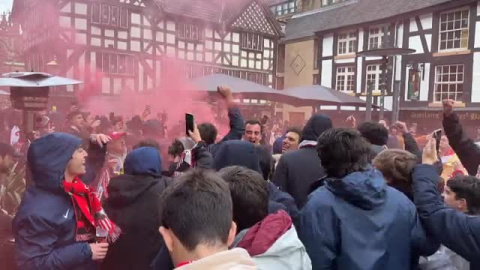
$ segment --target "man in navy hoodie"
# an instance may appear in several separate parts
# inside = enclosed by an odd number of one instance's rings
[[[438,249],[438,244],[429,241],[418,218],[415,206],[404,194],[388,186],[382,174],[370,165],[370,144],[363,138],[359,132],[352,129],[332,129],[321,135],[318,141],[317,148],[322,164],[327,174],[325,185],[315,190],[311,195],[301,214],[299,237],[303,242],[312,261],[313,269],[383,270],[398,270],[413,269],[418,263],[418,256],[432,254]]]
[[[441,196],[436,187],[440,177],[436,167],[434,165],[438,160],[436,149],[435,150],[436,143],[435,139],[431,139],[424,150],[423,157],[423,165],[418,165],[414,170],[412,174],[413,183],[414,199],[416,205],[421,219],[428,233],[442,244],[465,259],[470,262],[470,269],[480,269],[480,217],[467,214],[446,206]]]
[[[88,171],[94,171],[102,166],[105,156],[105,145],[111,138],[101,135],[92,136],[92,142],[97,142],[90,144],[89,152],[98,152],[87,157],[87,153],[82,147],[82,140],[75,136],[64,133],[52,133],[34,141],[30,147],[27,158],[28,166],[35,184],[27,189],[18,212],[13,222],[16,250],[16,257],[18,269],[96,269],[94,261],[103,259],[107,253],[108,243],[89,243],[85,241],[78,241],[78,223],[76,216],[82,214],[76,213],[72,196],[64,190],[64,182],[72,183],[82,175],[94,178],[95,174],[84,174]],[[93,179],[84,179],[86,183]]]

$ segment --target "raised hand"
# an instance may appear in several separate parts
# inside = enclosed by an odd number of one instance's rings
[[[443,100],[442,105],[443,103],[443,111],[444,115],[448,117],[449,116],[452,114],[454,109],[454,105],[455,101],[450,99],[445,99],[447,100]]]

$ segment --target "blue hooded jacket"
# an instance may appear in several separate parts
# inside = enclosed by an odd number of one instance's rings
[[[13,227],[16,244],[16,257],[18,269],[95,269],[96,265],[92,260],[92,252],[87,242],[76,242],[76,222],[71,198],[63,189],[62,184],[66,167],[76,149],[81,146],[82,140],[66,133],[53,133],[36,140],[31,145],[28,152],[27,160],[35,185],[30,187],[26,191],[18,212],[13,222]]]
[[[438,243],[429,243],[418,217],[415,206],[405,195],[387,185],[381,173],[374,169],[370,169],[366,171],[353,173],[341,179],[327,179],[324,186],[319,188],[310,195],[309,200],[302,211],[301,216],[299,235],[307,250],[312,262],[313,269],[384,270],[399,270],[410,269],[419,255],[429,255],[435,252],[438,247]]]
[[[470,269],[475,270],[480,269],[480,217],[468,215],[454,209],[450,208],[445,205],[441,196],[437,189],[439,175],[435,166],[425,165],[417,165],[414,169],[412,173],[414,196],[414,200],[419,212],[420,217],[428,232],[445,246],[470,262]]]

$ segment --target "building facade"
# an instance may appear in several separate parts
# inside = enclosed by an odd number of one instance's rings
[[[394,90],[398,93],[401,119],[432,127],[441,125],[441,100],[448,98],[454,99],[463,119],[477,120],[480,109],[480,34],[478,18],[480,11],[480,1],[448,0],[411,1],[385,0],[350,0],[334,4],[330,6],[294,15],[288,22],[284,41],[285,51],[285,72],[277,74],[280,82],[283,76],[287,87],[315,83],[366,99],[368,85],[372,87],[375,105],[384,105],[387,110],[392,111],[394,103]],[[380,57],[366,57],[359,55],[359,52],[388,47],[411,49],[416,51],[409,55],[389,57],[386,62]],[[334,108],[326,107],[322,110],[362,110],[358,108]]]
[[[222,73],[271,86],[275,85],[275,58],[278,41],[282,34],[279,25],[263,3],[256,0],[241,0],[232,5],[222,0],[66,0],[57,1],[42,0],[15,0],[13,12],[23,26],[24,50],[27,68],[42,72],[47,69],[46,63],[56,60],[59,65],[59,74],[84,81],[86,86],[69,86],[66,91],[82,90],[78,87],[95,87],[103,95],[115,95],[127,90],[143,93],[154,91],[160,87],[168,67],[168,60],[175,60],[185,79],[216,73]]]
[[[0,74],[16,71],[24,71],[24,66],[22,56],[22,40],[20,26],[19,24],[14,23],[9,14],[5,13],[0,16]]]

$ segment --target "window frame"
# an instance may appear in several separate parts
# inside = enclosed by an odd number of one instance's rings
[[[204,40],[204,32],[203,27],[190,23],[186,23],[180,22],[182,23],[177,23],[176,31],[176,35],[178,39],[191,42],[200,42]],[[196,29],[196,37],[193,37],[194,29]],[[186,34],[189,33],[188,35]]]
[[[384,38],[386,34],[386,30],[385,32],[386,26],[384,25],[380,25],[378,26],[370,27],[368,30],[368,49],[371,50],[376,49],[380,49],[384,47],[385,45],[385,40]],[[375,38],[377,42],[378,45],[375,47],[372,46],[372,38]],[[379,30],[378,33],[372,34],[372,30],[375,30],[373,29],[377,29]]]
[[[243,32],[241,33],[240,42],[240,48],[243,50],[259,52],[263,52],[264,50],[264,37],[260,34],[248,32]],[[259,48],[255,48],[254,41],[256,38],[257,40],[257,47]],[[251,46],[249,46],[249,38],[251,38],[252,39]]]
[[[470,36],[470,16],[472,16],[469,7],[465,8],[461,8],[453,10],[442,12],[438,15],[438,52],[444,52],[461,51],[468,50],[469,46]],[[442,49],[442,33],[447,35],[446,43],[446,47],[448,47],[448,42],[451,41],[455,44],[455,33],[460,32],[460,48],[448,48]],[[455,20],[455,13],[459,11],[462,15],[462,12],[467,11],[467,26],[463,28],[461,24],[462,20],[460,18],[460,28],[455,29],[455,22],[458,20]],[[462,47],[462,32],[466,30],[467,31],[466,36],[466,47]],[[446,30],[442,30],[442,15],[447,15],[447,21],[445,22],[446,26]],[[448,14],[454,14],[453,22],[448,19]],[[448,29],[448,24],[451,22],[454,29]],[[448,36],[449,33],[453,33],[453,39],[449,39]]]
[[[357,31],[355,30],[349,30],[351,31],[346,31],[340,32],[337,36],[337,55],[348,55],[355,54],[357,50],[358,43],[357,42]],[[342,48],[346,49],[345,50],[344,54],[343,51],[341,54],[340,49]],[[346,38],[342,38],[341,35],[346,35]],[[344,42],[345,46],[341,46]],[[353,45],[351,44],[349,43],[353,43]],[[353,48],[350,47],[352,46]]]
[[[435,71],[434,86],[433,97],[432,99],[434,103],[441,103],[445,99],[452,99],[458,102],[462,102],[463,97],[465,93],[463,86],[465,79],[465,64],[458,63],[460,64],[451,64],[439,65],[435,66]],[[437,87],[447,85],[447,92],[443,91],[442,87],[440,91],[440,97],[437,101],[437,95],[439,91]],[[454,91],[455,98],[451,98],[450,94],[450,86],[455,84],[455,93]],[[455,73],[451,73],[451,68],[455,66],[457,71]],[[452,75],[456,75],[456,81],[450,81]],[[443,73],[445,67],[449,67],[448,73]],[[460,73],[462,80],[458,80]],[[463,68],[459,73],[459,67]],[[459,86],[461,87],[461,91],[458,91]],[[439,69],[441,69],[441,73],[439,75]],[[443,79],[448,78],[448,81]],[[460,93],[460,98],[457,97]],[[445,98],[444,95],[448,95]]]
[[[338,66],[336,69],[336,82],[335,87],[337,91],[349,93],[355,93],[356,83],[356,73],[355,66],[353,65],[347,65],[343,66]],[[343,87],[342,88],[344,89],[339,89],[340,82],[342,82]],[[351,80],[349,80],[349,76],[351,76]],[[343,69],[343,71],[339,70]],[[348,88],[351,87],[351,89]]]
[[[373,89],[371,90],[374,91],[381,91],[380,85],[383,79],[382,76],[383,72],[382,68],[382,64],[375,64],[371,63],[373,64],[367,64],[365,68],[365,77],[366,75],[365,82],[365,86],[367,90],[369,83],[369,75],[375,75],[375,84]],[[377,67],[375,71],[369,70],[369,67],[373,67],[373,66]]]

